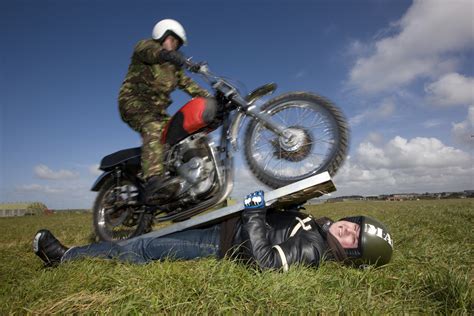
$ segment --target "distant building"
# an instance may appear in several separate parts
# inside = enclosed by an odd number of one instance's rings
[[[367,199],[363,196],[357,195],[352,195],[350,196],[343,196],[332,198],[327,199],[327,202],[336,202],[353,201],[362,201]]]
[[[414,200],[418,199],[419,195],[420,194],[412,193],[403,193],[401,194],[394,194],[387,196],[387,198],[385,199],[392,201],[399,201],[410,200]]]
[[[364,198],[367,200],[373,200],[371,201],[375,200],[379,200],[382,199],[378,196],[368,196]]]
[[[474,190],[465,190],[461,192],[448,192],[428,193],[430,192],[422,193],[407,193],[387,194],[383,194],[376,196],[359,196],[361,195],[344,196],[329,198],[325,201],[330,203],[333,202],[356,201],[396,201],[421,200],[444,199],[459,199],[474,198]]]
[[[306,202],[307,205],[317,205],[325,203],[326,201],[325,199],[315,198],[313,199],[311,199]]]
[[[29,203],[0,203],[0,217],[12,217],[16,216],[37,215],[47,214],[51,213],[43,203],[37,202],[33,202]]]

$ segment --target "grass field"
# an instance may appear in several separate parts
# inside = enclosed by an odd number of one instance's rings
[[[32,237],[37,230],[44,227],[51,229],[67,246],[87,243],[90,236],[91,214],[65,214],[16,218],[0,218],[0,314],[48,314],[52,313],[125,314],[182,314],[214,313],[265,314],[313,313],[398,314],[473,314],[473,239],[474,199],[452,200],[389,202],[345,202],[310,206],[307,211],[316,216],[328,216],[336,219],[345,215],[364,214],[382,219],[392,231],[395,250],[392,263],[379,269],[357,270],[328,262],[322,264],[319,269],[292,266],[288,273],[266,271],[260,272],[229,260],[206,259],[186,262],[156,262],[141,266],[102,260],[85,260],[67,263],[55,269],[44,269],[39,259],[34,256],[31,246]]]

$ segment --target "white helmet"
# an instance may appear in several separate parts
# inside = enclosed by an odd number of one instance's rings
[[[183,45],[187,44],[186,34],[184,28],[180,23],[175,20],[171,19],[165,19],[158,22],[154,27],[152,33],[152,38],[161,42],[169,35],[172,34],[178,37],[181,41]]]

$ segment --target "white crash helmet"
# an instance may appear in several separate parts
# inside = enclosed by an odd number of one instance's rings
[[[154,27],[152,33],[152,38],[161,42],[169,35],[174,35],[180,39],[183,45],[187,45],[187,40],[185,31],[183,27],[180,23],[175,20],[171,19],[165,19],[158,22]]]

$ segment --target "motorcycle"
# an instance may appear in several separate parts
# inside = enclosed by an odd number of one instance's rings
[[[142,177],[140,161],[141,147],[122,150],[104,157],[99,165],[103,173],[94,184],[91,190],[98,192],[93,208],[93,219],[96,236],[103,241],[126,239],[151,231],[153,224],[168,221],[182,221],[224,203],[232,191],[234,174],[233,155],[238,149],[238,135],[245,118],[250,119],[244,134],[244,156],[250,170],[261,182],[275,189],[325,171],[334,175],[342,164],[348,151],[349,129],[342,112],[328,99],[309,92],[289,92],[271,99],[260,106],[255,105],[257,100],[276,91],[276,83],[265,84],[244,96],[235,85],[228,80],[213,74],[206,63],[195,63],[188,59],[185,68],[202,76],[214,90],[214,98],[194,98],[181,108],[169,121],[163,132],[161,140],[165,147],[164,162],[165,186],[174,188],[174,193],[154,205],[145,202],[145,182]],[[221,127],[219,144],[212,142],[208,134]]]

